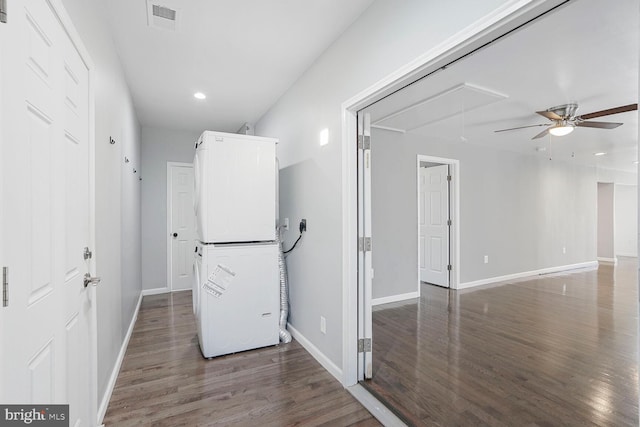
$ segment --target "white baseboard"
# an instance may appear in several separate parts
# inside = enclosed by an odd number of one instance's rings
[[[412,292],[384,297],[372,299],[372,306],[402,301],[410,299],[418,298],[419,296],[418,291]]]
[[[114,367],[108,382],[106,390],[98,409],[98,423],[102,424],[112,395],[129,342],[137,319],[141,304],[144,291],[142,291],[140,295],[131,321],[123,342]]]
[[[386,427],[406,427],[406,424],[401,420],[381,402],[364,388],[359,384],[351,386],[345,388],[379,421]]]
[[[296,329],[292,325],[288,323],[287,328],[291,333],[294,339],[300,343],[305,350],[309,353],[332,375],[342,384],[342,370],[336,365],[323,353]]]
[[[589,261],[585,262],[567,265],[552,267],[536,270],[523,272],[501,276],[493,277],[470,282],[460,283],[457,288],[459,290],[493,283],[512,280],[522,278],[571,270],[583,268],[594,268],[598,266],[598,261]]]
[[[617,264],[618,261],[617,258],[610,258],[602,257],[598,257],[597,260],[598,262],[602,262],[609,263]]]
[[[618,253],[617,256],[622,257],[626,257],[637,258],[638,256],[638,254],[636,253]]]
[[[165,288],[160,288],[146,289],[142,290],[142,291],[141,295],[144,296],[160,294],[168,293],[172,291],[167,287],[163,287]]]

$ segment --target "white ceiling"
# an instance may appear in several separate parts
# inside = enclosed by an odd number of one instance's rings
[[[639,26],[639,3],[635,0],[618,0],[611,2],[596,0],[582,0],[572,2],[446,69],[422,80],[370,107],[373,122],[464,83],[486,89],[508,97],[466,112],[462,101],[458,106],[458,113],[434,122],[427,117],[416,117],[412,126],[396,117],[386,123],[405,123],[405,130],[411,133],[520,152],[548,158],[550,153],[554,158],[630,171],[638,170],[632,162],[638,158],[638,112],[630,112],[593,119],[597,121],[625,122],[622,126],[612,130],[578,128],[570,135],[563,137],[546,137],[532,141],[532,137],[545,128],[538,127],[495,134],[494,130],[549,122],[534,112],[574,101],[579,103],[578,115],[638,102]],[[594,157],[593,152],[607,152],[606,156]],[[535,151],[542,146],[548,151]]]
[[[147,0],[110,0],[106,3],[114,39],[133,98],[141,125],[197,131],[208,129],[235,132],[245,122],[253,123],[259,119],[333,41],[371,4],[374,0],[215,0],[156,0],[155,3],[178,11],[178,30],[174,32],[147,26]],[[199,101],[192,96],[197,90],[207,94],[207,100]]]

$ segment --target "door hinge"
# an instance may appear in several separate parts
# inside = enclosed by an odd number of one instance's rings
[[[371,338],[365,338],[363,339],[359,339],[358,342],[358,353],[367,352],[371,352],[372,350],[372,342]]]
[[[87,260],[92,258],[92,253],[87,246],[86,248],[85,246],[83,253],[84,260]]]
[[[6,0],[0,0],[0,22],[5,23],[7,22],[7,11]]]
[[[448,265],[447,266],[447,270],[450,271],[452,270],[452,265],[450,264]]]
[[[371,237],[359,237],[358,240],[358,250],[361,251],[366,252],[370,252],[372,249],[372,244]]]
[[[9,302],[8,295],[8,267],[3,267],[2,282],[2,291],[3,295],[2,300],[2,305],[3,307],[7,307]]]
[[[448,220],[447,221],[447,225],[450,226],[452,225],[452,220],[450,219]]]
[[[452,176],[451,175],[447,175],[447,181],[452,181]]]
[[[359,135],[358,138],[358,149],[360,149],[369,150],[371,145],[370,140],[370,136],[366,135]]]

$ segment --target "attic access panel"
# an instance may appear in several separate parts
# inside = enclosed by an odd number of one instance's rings
[[[416,103],[384,117],[373,122],[372,126],[404,131],[408,131],[458,115],[493,103],[507,98],[509,96],[468,83],[463,83],[426,98]]]

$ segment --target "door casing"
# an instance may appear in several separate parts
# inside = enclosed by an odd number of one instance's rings
[[[343,346],[342,381],[344,386],[353,386],[363,374],[358,372],[358,320],[359,316],[358,283],[358,204],[357,171],[357,113],[361,110],[403,87],[440,69],[444,66],[463,57],[524,24],[562,4],[566,0],[520,0],[509,2],[427,52],[342,103],[341,107],[342,137],[342,243],[343,265],[342,277],[343,287]]]
[[[421,212],[420,210],[419,195],[420,181],[419,172],[422,163],[436,163],[449,165],[449,172],[452,178],[449,188],[449,197],[450,217],[452,224],[450,228],[449,241],[449,247],[450,261],[452,268],[449,280],[449,287],[452,289],[457,289],[460,279],[460,210],[459,193],[460,195],[460,165],[459,160],[426,155],[417,154],[417,192],[416,196],[418,200],[417,207],[417,216],[418,220],[417,229],[417,235],[420,236],[420,229],[419,220]],[[418,296],[420,294],[420,266],[418,261]],[[420,260],[421,255],[420,248],[420,244],[418,244],[418,260]]]

